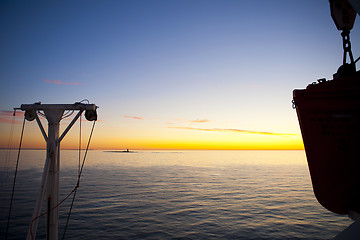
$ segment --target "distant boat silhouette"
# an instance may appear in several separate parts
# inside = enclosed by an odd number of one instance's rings
[[[104,151],[107,152],[122,153],[135,153],[135,151],[132,151],[128,149],[124,150],[118,150]]]

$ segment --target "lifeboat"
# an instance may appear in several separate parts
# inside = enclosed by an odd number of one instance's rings
[[[360,98],[360,71],[353,74],[342,76],[332,80],[326,81],[324,78],[315,83],[308,85],[306,89],[298,90],[293,91],[294,102],[301,130],[313,187],[314,193],[317,199],[324,207],[333,212],[340,214],[348,214],[351,210],[360,214]]]

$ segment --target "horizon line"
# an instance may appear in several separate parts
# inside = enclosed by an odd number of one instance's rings
[[[182,149],[174,148],[170,148],[166,149],[162,148],[156,148],[140,149],[142,148],[136,149],[131,149],[129,148],[128,150],[134,151],[154,151],[152,150],[161,151],[171,151],[175,150],[188,151],[194,150],[192,151],[300,151],[298,150],[303,151],[306,149],[302,148],[283,148],[276,149],[278,148],[271,149],[265,148],[251,149],[253,148],[245,149],[219,149],[213,148],[209,149],[199,148],[191,148],[186,149],[186,148]],[[101,148],[97,149],[93,148],[91,149],[87,149],[93,151],[95,150],[104,151],[119,151],[126,150],[128,149],[108,149],[104,148],[104,149]],[[21,148],[21,150],[46,150],[46,148]],[[0,146],[0,150],[20,150],[17,148],[1,148]],[[62,148],[59,150],[70,150],[75,151],[73,150],[79,151],[79,149],[71,148]],[[85,151],[86,149],[87,148],[82,148],[81,151]]]

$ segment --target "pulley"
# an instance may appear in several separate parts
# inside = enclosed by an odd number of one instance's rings
[[[29,109],[25,111],[25,119],[29,121],[33,121],[36,117],[36,111],[33,109]]]
[[[97,119],[97,114],[96,110],[86,110],[85,113],[85,118],[89,121],[96,121]]]
[[[330,5],[331,15],[336,26],[338,30],[348,30],[348,31],[352,29],[355,21],[356,16],[356,12],[347,0],[330,0]]]

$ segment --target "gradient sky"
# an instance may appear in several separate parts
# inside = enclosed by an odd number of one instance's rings
[[[22,117],[16,117],[13,131],[11,131],[11,108],[40,101],[44,103],[72,103],[86,99],[99,106],[98,113],[99,117],[91,147],[101,149],[299,149],[303,147],[295,110],[291,108],[292,90],[304,87],[320,78],[332,79],[332,75],[342,63],[342,39],[331,18],[328,0],[280,0],[234,1],[226,0],[136,1],[103,1],[0,1],[0,147],[8,147],[9,135],[13,132],[12,144],[16,147],[20,132]],[[23,147],[45,147],[44,141],[36,122],[27,122]],[[353,54],[356,59],[359,55],[360,29],[359,15],[351,34]],[[78,123],[61,144],[63,148],[76,148],[78,139]],[[83,140],[87,138],[91,123],[84,122]],[[62,130],[70,121],[62,120]]]

